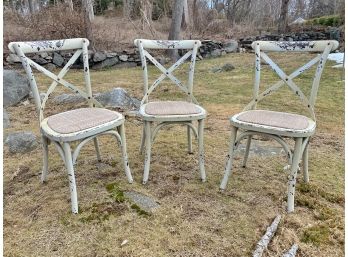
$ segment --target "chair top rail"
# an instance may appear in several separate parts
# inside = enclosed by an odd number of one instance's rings
[[[331,51],[335,50],[338,48],[339,44],[337,41],[333,40],[322,40],[320,41],[254,41],[252,44],[252,48],[255,49],[256,45],[259,44],[260,48],[261,51],[278,52],[288,52],[286,51],[293,52],[323,52],[326,47],[329,44],[333,45]]]
[[[173,40],[155,40],[139,39],[135,39],[134,42],[135,46],[139,47],[140,42],[144,48],[151,49],[192,49],[196,44],[198,48],[199,47],[201,46],[201,42],[198,40],[177,40],[179,41]]]
[[[82,38],[75,38],[73,39],[51,40],[39,41],[17,42],[13,42],[9,43],[8,47],[12,53],[16,53],[15,48],[14,50],[14,45],[16,45],[21,48],[22,52],[25,54],[29,53],[50,52],[59,51],[70,50],[81,49],[83,45],[83,43],[87,43],[87,47],[89,43],[88,39]]]

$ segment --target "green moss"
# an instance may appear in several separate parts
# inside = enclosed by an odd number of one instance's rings
[[[325,244],[329,244],[329,240],[330,232],[328,227],[326,226],[328,225],[316,225],[314,226],[309,228],[305,230],[301,238],[301,241],[307,243],[311,243],[317,246],[323,245]]]
[[[111,183],[106,186],[107,191],[111,194],[111,196],[115,201],[120,203],[125,201],[125,199],[123,191],[119,189],[117,183]]]
[[[135,209],[137,213],[141,216],[150,216],[150,213],[147,212],[142,209],[136,204],[132,204],[131,207],[134,211]]]

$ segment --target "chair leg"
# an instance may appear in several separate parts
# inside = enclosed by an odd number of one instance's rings
[[[187,127],[187,131],[188,147],[188,153],[191,154],[193,153],[192,148],[192,136],[191,129],[188,125]]]
[[[99,139],[95,138],[94,139],[93,138],[94,144],[96,151],[97,158],[98,162],[101,162],[101,158],[99,145],[98,140]]]
[[[198,139],[199,157],[199,168],[202,182],[205,182],[206,180],[205,166],[204,149],[204,120],[202,119],[198,121]]]
[[[294,199],[296,180],[298,170],[298,166],[300,161],[301,156],[302,144],[303,139],[301,138],[296,138],[294,152],[293,158],[291,166],[289,178],[288,183],[288,203],[287,201],[288,208],[287,210],[289,213],[294,211]]]
[[[145,122],[144,122],[142,131],[141,140],[141,144],[139,150],[140,154],[143,154],[144,150],[145,140]]]
[[[246,147],[245,154],[244,156],[243,163],[242,167],[245,168],[246,166],[247,161],[248,159],[250,148],[252,137],[253,136],[248,136]]]
[[[147,121],[145,121],[144,142],[145,140],[145,161],[143,179],[143,184],[146,184],[148,180],[150,167],[151,155],[151,137],[152,139],[151,130],[151,122]]]
[[[303,158],[302,158],[304,174],[304,182],[307,183],[309,182],[309,178],[308,165],[308,155],[309,141],[305,147],[303,154]]]
[[[220,187],[221,190],[225,190],[227,185],[228,179],[231,174],[232,162],[234,151],[235,144],[237,132],[237,127],[232,127],[231,138],[229,149],[229,152],[227,158],[227,162],[225,167],[224,176],[221,182]]]
[[[132,183],[133,181],[133,179],[130,171],[128,159],[127,150],[125,133],[124,124],[121,124],[118,128],[121,139],[121,146],[122,154],[124,165],[125,173],[127,177],[129,183]]]
[[[43,152],[43,166],[41,178],[41,182],[46,182],[48,169],[48,140],[50,140],[46,137],[42,136]]]
[[[63,143],[64,157],[65,155],[65,162],[68,173],[69,180],[69,184],[71,197],[71,207],[72,213],[77,214],[78,212],[78,207],[77,194],[75,178],[73,164],[72,160],[72,156],[71,149],[69,143],[65,143],[67,142]]]

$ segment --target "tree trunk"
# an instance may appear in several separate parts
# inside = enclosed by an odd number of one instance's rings
[[[34,2],[33,1],[35,0],[28,0],[28,1],[29,10],[30,14],[33,14],[35,10],[34,9]]]
[[[288,15],[288,10],[289,0],[282,0],[280,16],[278,24],[278,32],[281,33],[285,33],[287,31]]]
[[[183,0],[184,4],[183,9],[182,27],[183,28],[185,28],[190,25],[190,18],[189,13],[188,4],[187,0]]]
[[[85,34],[86,38],[90,41],[90,48],[94,50],[95,50],[94,44],[94,40],[91,21],[94,17],[93,6],[93,0],[82,0],[82,10],[84,18],[85,28]]]
[[[65,3],[69,6],[70,10],[74,11],[73,10],[73,1],[71,0],[64,0]]]
[[[142,29],[144,30],[146,26],[146,24],[148,25],[150,30],[151,30],[152,14],[152,9],[153,5],[152,0],[141,0],[141,4],[140,9],[141,17]]]
[[[171,26],[170,28],[168,40],[179,40],[180,38],[180,32],[182,19],[184,6],[184,1],[180,0],[175,0],[173,9]],[[169,50],[168,53],[173,61],[176,61],[178,58],[178,51],[176,50]]]

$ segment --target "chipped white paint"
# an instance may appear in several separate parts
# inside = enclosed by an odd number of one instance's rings
[[[148,180],[150,167],[151,151],[151,147],[159,130],[164,127],[175,124],[187,125],[188,148],[188,152],[192,153],[192,147],[191,130],[198,140],[199,150],[199,168],[202,181],[206,180],[204,164],[203,130],[204,126],[204,120],[206,116],[206,112],[201,106],[197,105],[197,101],[193,95],[193,89],[194,71],[197,52],[202,42],[195,40],[169,41],[157,40],[153,40],[135,39],[134,44],[139,48],[139,52],[142,63],[144,86],[144,96],[141,102],[140,113],[144,122],[144,126],[143,131],[140,149],[140,152],[143,152],[145,146],[145,160],[143,182],[145,184]],[[176,86],[187,95],[189,101],[195,103],[199,111],[197,114],[181,115],[150,115],[145,112],[146,105],[149,101],[149,96],[160,84],[167,77]],[[167,69],[156,60],[146,49],[182,49],[189,50],[177,62]],[[172,73],[190,57],[190,62],[188,80],[185,84],[172,74]],[[150,87],[149,86],[147,64],[147,59],[153,63],[162,73],[160,77],[156,79]],[[198,130],[193,125],[193,121],[198,121]],[[156,122],[158,123],[152,130],[151,126]]]
[[[124,130],[124,118],[120,113],[117,119],[111,121],[104,124],[73,133],[64,134],[56,132],[49,127],[47,121],[49,119],[44,117],[44,111],[48,98],[54,91],[59,84],[69,89],[85,98],[88,103],[89,107],[101,107],[102,105],[93,98],[90,80],[88,60],[88,39],[77,38],[75,39],[56,40],[50,41],[20,42],[13,42],[9,44],[10,51],[16,54],[21,58],[22,64],[28,77],[33,94],[37,111],[39,115],[40,129],[42,135],[43,149],[43,167],[41,180],[46,182],[48,169],[48,145],[51,141],[55,145],[67,169],[69,181],[71,200],[71,208],[73,213],[78,213],[78,206],[76,185],[74,173],[74,165],[81,149],[87,142],[93,139],[98,161],[101,160],[97,136],[106,134],[115,136],[117,139],[121,148],[125,172],[129,183],[132,183],[133,179],[130,172],[126,148],[126,142]],[[65,50],[75,50],[74,54],[60,72],[56,75],[28,58],[25,54],[32,53],[62,51]],[[83,57],[84,75],[86,91],[80,89],[63,78],[67,73],[71,67],[82,54]],[[42,101],[41,100],[36,81],[31,67],[33,67],[48,77],[53,81],[49,87]],[[73,154],[70,146],[70,142],[80,140]]]
[[[287,85],[292,92],[299,97],[305,107],[309,112],[311,118],[308,118],[308,126],[304,129],[293,129],[269,126],[246,122],[238,120],[239,115],[244,114],[242,112],[231,117],[232,133],[227,161],[223,178],[220,185],[220,190],[225,190],[227,185],[228,179],[231,174],[233,154],[242,138],[248,138],[246,150],[243,165],[245,168],[249,152],[252,135],[259,135],[269,137],[281,144],[287,154],[290,166],[290,172],[288,180],[288,212],[294,211],[294,198],[297,173],[301,159],[303,160],[304,178],[305,183],[309,181],[308,168],[308,148],[309,138],[315,133],[316,121],[314,110],[314,106],[319,86],[320,79],[329,53],[338,47],[338,41],[329,41],[289,42],[257,41],[253,42],[252,46],[255,52],[255,77],[253,95],[253,100],[245,107],[244,111],[256,109],[258,103],[266,97],[279,89],[282,85]],[[284,72],[280,68],[265,52],[318,52],[320,53],[307,63],[289,75]],[[280,78],[281,80],[270,87],[260,94],[259,93],[261,70],[261,58],[265,61]],[[308,99],[298,86],[292,80],[317,63],[317,67],[313,79],[312,88]],[[289,137],[295,139],[295,147],[292,152],[283,137]],[[242,131],[237,137],[238,130]]]

